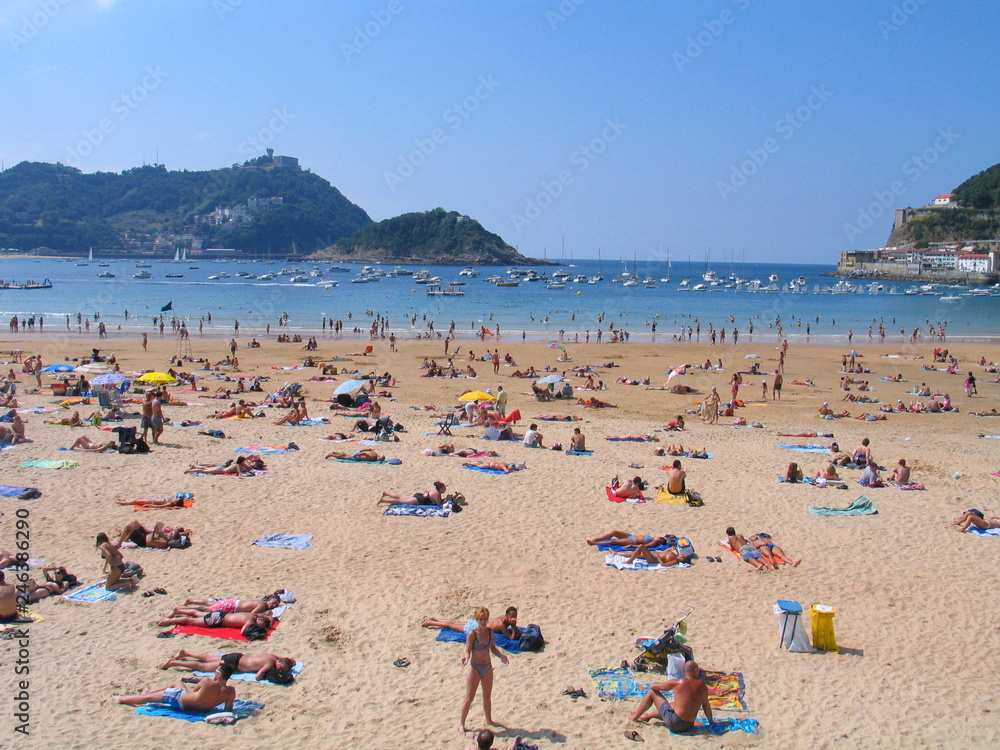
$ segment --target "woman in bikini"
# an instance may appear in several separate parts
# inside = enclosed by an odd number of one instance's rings
[[[227,462],[224,464],[209,464],[201,463],[192,465],[183,473],[188,474],[198,473],[201,474],[224,475],[242,475],[252,473],[253,468],[249,463],[247,457],[241,456],[234,462]]]
[[[803,473],[796,463],[793,462],[788,465],[783,481],[787,483],[795,483],[803,481]]]
[[[146,527],[137,521],[133,521],[125,526],[119,538],[117,546],[121,546],[124,542],[129,541],[138,547],[156,549],[162,549],[181,548],[189,545],[191,532],[183,527],[172,528],[166,526],[161,522],[157,522],[153,528]]]
[[[124,560],[122,554],[110,541],[106,533],[99,533],[96,538],[96,546],[99,550],[103,559],[107,573],[104,587],[106,591],[133,590],[138,587],[138,582],[134,577],[124,575]]]
[[[434,489],[427,493],[416,492],[411,495],[397,495],[387,492],[383,492],[376,505],[397,505],[401,504],[408,505],[425,505],[442,507],[445,501],[442,493],[446,490],[446,485],[442,482],[436,480],[433,484]]]
[[[598,537],[587,540],[587,544],[593,546],[601,544],[611,544],[616,546],[637,547],[641,545],[653,546],[657,546],[666,542],[665,537],[656,537],[646,534],[633,534],[625,531],[617,530],[612,531]]]
[[[365,462],[376,462],[385,460],[385,456],[371,449],[364,449],[353,452],[341,451],[332,451],[325,456],[326,459],[335,458],[342,460]]]
[[[482,684],[482,693],[483,707],[486,723],[495,726],[492,716],[492,702],[493,670],[490,654],[495,654],[506,666],[509,662],[508,658],[498,650],[495,644],[493,631],[488,628],[489,610],[483,606],[473,611],[477,627],[469,631],[466,638],[465,652],[461,660],[461,665],[468,668],[466,675],[466,692],[461,705],[459,729],[463,734],[468,731],[465,724],[473,700],[478,688]]]
[[[959,532],[966,532],[970,526],[983,530],[1000,528],[1000,517],[994,516],[987,519],[982,512],[975,509],[971,509],[967,511],[957,520],[952,524],[959,526]]]
[[[506,463],[505,462],[482,460],[473,460],[471,461],[465,461],[461,464],[467,467],[480,468],[501,471],[506,474],[526,468],[524,461]]]
[[[64,567],[48,567],[43,569],[43,574],[45,578],[45,583],[39,584],[32,579],[28,579],[25,591],[19,593],[19,597],[23,598],[29,605],[49,596],[65,594],[70,588],[78,583],[77,578],[71,574],[68,574]]]
[[[137,505],[148,508],[165,509],[180,508],[184,507],[184,498],[152,498],[147,498],[127,500],[123,499],[116,499],[115,502],[120,505]]]

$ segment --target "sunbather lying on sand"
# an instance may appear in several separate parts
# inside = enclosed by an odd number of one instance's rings
[[[442,494],[447,486],[442,482],[436,480],[433,484],[433,490],[429,492],[425,493],[416,492],[411,495],[398,495],[386,492],[382,492],[381,496],[377,502],[377,505],[387,504],[388,505],[409,504],[416,505],[435,505],[439,507],[443,506],[445,500]]]
[[[689,562],[691,556],[680,554],[676,548],[672,547],[666,550],[658,551],[651,550],[648,545],[639,545],[633,553],[627,558],[626,563],[631,563],[641,558],[649,563],[654,565],[658,564],[666,566]]]
[[[68,426],[80,426],[84,424],[79,412],[75,411],[70,417],[65,417],[56,419],[44,420],[44,424],[50,424]]]
[[[87,436],[81,436],[70,446],[70,450],[78,450],[90,452],[95,452],[116,451],[118,446],[115,441],[97,442],[91,439]]]
[[[367,448],[351,452],[345,451],[332,451],[325,456],[326,459],[335,458],[343,460],[363,462],[376,462],[385,460],[385,456]]]
[[[119,499],[115,499],[115,502],[120,505],[139,505],[151,508],[162,508],[164,509],[184,507],[185,499],[176,497],[170,498],[151,498],[131,499],[132,500]]]
[[[731,549],[735,550],[742,558],[746,562],[758,571],[773,569],[773,564],[769,563],[764,560],[761,552],[742,535],[735,532],[734,527],[728,527],[726,530],[727,539]]]
[[[636,476],[631,480],[627,480],[623,483],[619,483],[618,476],[613,476],[611,483],[612,492],[616,497],[623,498],[637,498],[642,496],[642,490],[646,489],[646,484],[640,477]]]
[[[77,578],[71,574],[68,574],[64,567],[47,567],[42,569],[46,581],[40,584],[29,578],[24,584],[19,585],[18,599],[31,604],[49,596],[65,594],[70,588],[78,583]]]
[[[170,528],[166,526],[161,522],[156,523],[153,528],[146,527],[137,521],[132,521],[123,528],[116,545],[120,547],[124,542],[129,541],[139,547],[146,548],[161,549],[180,548],[190,546],[190,538],[191,532],[183,527]]]
[[[454,444],[443,444],[438,447],[437,451],[427,455],[443,456],[444,455],[452,455],[462,457],[467,457],[476,455],[482,451],[474,448],[469,448],[455,449]],[[486,456],[498,456],[499,454],[494,451],[486,451]]]
[[[771,565],[776,569],[779,564],[785,564],[795,568],[801,563],[801,559],[791,562],[789,556],[780,547],[773,543],[771,536],[763,531],[750,537],[749,541],[762,555],[765,561]],[[776,558],[781,557],[781,562]]]
[[[141,706],[150,703],[163,703],[175,711],[186,712],[203,712],[208,711],[223,703],[226,711],[231,711],[236,697],[236,690],[226,684],[232,673],[232,668],[223,663],[215,671],[213,676],[202,678],[193,690],[187,691],[182,684],[176,683],[170,687],[143,694],[124,696],[112,696],[113,703],[131,706]]]
[[[188,474],[192,474],[197,473],[202,474],[225,475],[247,475],[252,473],[255,467],[251,465],[248,457],[241,456],[234,461],[229,460],[222,464],[201,463],[193,464],[183,473]]]
[[[248,612],[254,614],[264,614],[282,604],[278,594],[271,594],[261,599],[203,599],[191,598],[187,599],[184,605],[176,607],[169,616],[174,617],[184,616],[191,617],[201,617],[207,612],[219,611],[227,614]]]
[[[581,398],[577,399],[576,405],[581,405],[588,408],[617,408],[617,406],[600,400],[595,397],[586,400]]]
[[[545,421],[579,421],[583,419],[580,417],[563,414],[549,414],[547,415],[540,415],[534,418]]]
[[[853,418],[858,420],[873,421],[886,421],[887,419],[886,415],[883,413],[874,414],[870,413],[863,413]],[[846,416],[850,416],[848,412],[843,414]]]
[[[505,614],[494,618],[488,621],[487,627],[495,633],[501,634],[512,640],[518,640],[521,636],[521,631],[517,626],[518,611],[516,607],[511,606],[506,608]],[[477,627],[477,620],[462,621],[432,617],[422,622],[422,627],[448,629],[460,632],[469,632]]]
[[[651,434],[644,435],[630,434],[626,434],[622,435],[606,435],[605,440],[634,441],[649,441],[658,442],[659,440],[658,436]]]
[[[969,509],[964,514],[952,524],[959,526],[959,532],[966,532],[970,526],[985,530],[1000,528],[1000,517],[994,516],[987,519],[981,511],[974,509]]]
[[[778,436],[810,438],[811,437],[822,437],[831,438],[835,436],[831,433],[819,433],[812,431],[802,431],[804,432],[788,433],[781,432],[777,433]]]
[[[642,545],[657,546],[665,543],[665,537],[656,537],[646,534],[633,534],[626,531],[616,530],[612,531],[592,539],[587,540],[588,545],[595,546],[604,543],[618,546],[635,547]]]
[[[479,460],[464,461],[462,464],[464,466],[502,471],[508,473],[521,470],[526,468],[524,461],[512,462],[508,463],[504,462]]]
[[[226,419],[235,417],[240,418],[253,418],[254,414],[250,408],[242,403],[233,405],[229,409],[218,411],[208,415],[209,418],[222,419]]]
[[[296,663],[295,659],[266,653],[256,654],[230,653],[224,654],[206,654],[189,651],[182,649],[158,668],[163,669],[175,668],[185,670],[214,672],[222,664],[228,665],[234,673],[254,673],[257,680],[266,680],[280,684],[289,684],[295,680],[292,671]]]

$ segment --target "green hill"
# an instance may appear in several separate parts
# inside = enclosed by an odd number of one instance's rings
[[[234,247],[248,253],[312,252],[349,236],[372,221],[365,211],[347,200],[336,188],[319,176],[297,168],[277,167],[269,155],[234,167],[208,171],[169,171],[161,165],[134,168],[121,173],[84,173],[65,165],[25,162],[0,173],[0,246],[29,250],[43,245],[62,252],[79,252],[91,246],[101,250],[124,250],[131,237],[131,247],[149,250],[157,239],[168,248],[199,240],[207,247]],[[220,207],[244,213],[218,223],[204,218]],[[280,197],[252,211],[247,202]]]
[[[979,209],[1000,209],[1000,164],[996,164],[963,182],[954,192],[959,203],[963,207]]]
[[[351,237],[324,250],[316,256],[325,259],[406,263],[417,262],[468,265],[503,265],[542,264],[543,262],[523,256],[499,236],[486,230],[479,222],[452,211],[437,208],[431,211],[406,214],[363,227]]]

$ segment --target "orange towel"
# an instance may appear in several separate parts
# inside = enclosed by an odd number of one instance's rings
[[[155,510],[173,510],[180,508],[176,506],[172,507],[163,507],[146,504],[145,500],[151,500],[154,498],[145,498],[134,501],[133,505],[133,509],[135,512]],[[194,503],[194,498],[187,498],[183,500],[183,507],[188,508],[192,507]]]

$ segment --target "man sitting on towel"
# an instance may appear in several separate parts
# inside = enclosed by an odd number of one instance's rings
[[[658,717],[663,720],[668,729],[674,732],[687,732],[694,728],[694,723],[700,707],[710,724],[714,723],[709,700],[708,688],[700,677],[699,665],[692,660],[685,664],[685,677],[680,680],[668,680],[663,683],[653,683],[630,717],[632,721],[646,721]],[[663,693],[673,690],[674,696],[673,703],[668,702]],[[643,714],[654,705],[656,710]]]
[[[232,673],[232,668],[226,664],[220,664],[211,677],[202,678],[192,690],[186,692],[183,684],[177,683],[167,688],[143,694],[127,696],[111,696],[115,703],[133,706],[141,706],[150,703],[163,703],[173,710],[181,712],[208,712],[223,703],[226,711],[232,711],[236,693],[235,689],[226,684]]]

